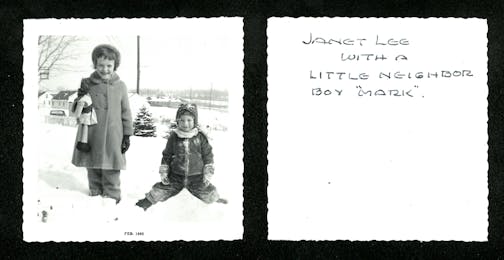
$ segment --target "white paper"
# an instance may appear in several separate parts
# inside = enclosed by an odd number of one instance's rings
[[[234,240],[242,238],[243,204],[242,188],[243,160],[242,146],[243,110],[243,23],[241,18],[191,19],[178,18],[172,19],[67,19],[24,20],[24,93],[23,202],[23,236],[25,241],[109,241]],[[130,149],[126,153],[127,169],[120,172],[122,198],[116,211],[119,218],[116,222],[108,218],[100,198],[89,198],[86,168],[77,168],[71,164],[72,153],[77,130],[76,126],[64,126],[47,122],[51,110],[68,110],[52,107],[50,102],[39,99],[37,104],[37,92],[44,89],[55,94],[61,90],[78,90],[82,78],[88,77],[93,71],[91,52],[96,45],[105,43],[114,45],[121,53],[121,63],[117,72],[131,92],[135,92],[137,79],[137,36],[140,36],[140,92],[142,97],[130,96],[133,118],[145,98],[158,98],[156,93],[146,93],[144,89],[183,90],[197,100],[198,89],[212,92],[227,91],[227,100],[212,100],[213,107],[198,106],[200,125],[210,127],[210,143],[213,147],[215,166],[215,174],[212,181],[221,196],[229,201],[228,205],[218,204],[206,204],[190,194],[186,189],[165,202],[159,202],[145,212],[134,204],[160,180],[158,171],[166,141],[163,137],[168,129],[161,119],[175,119],[176,108],[150,107],[157,129],[157,137],[144,137],[132,136]],[[39,58],[38,36],[76,36],[80,39],[71,45],[65,55],[70,56],[59,70],[49,72],[49,79],[39,80],[38,62]],[[218,102],[227,105],[227,109],[217,109]],[[47,219],[42,219],[42,211],[48,214]]]
[[[487,151],[487,25],[484,19],[350,18],[270,18],[268,22],[268,228],[269,240],[441,240],[486,241],[488,224]]]

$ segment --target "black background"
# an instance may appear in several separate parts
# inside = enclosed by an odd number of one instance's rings
[[[261,259],[294,258],[330,258],[373,259],[384,258],[417,259],[450,258],[504,259],[504,127],[504,85],[504,36],[501,32],[504,27],[504,1],[444,1],[440,0],[422,1],[322,1],[170,1],[151,0],[147,1],[47,1],[27,0],[23,1],[0,1],[1,54],[0,97],[1,130],[0,143],[1,181],[0,236],[2,251],[0,255],[11,257],[87,257],[96,256],[117,258],[121,257],[156,257],[181,259],[192,258],[257,258]],[[241,241],[145,242],[64,243],[27,243],[22,240],[22,177],[23,117],[22,108],[23,94],[22,55],[23,19],[46,18],[165,17],[244,17],[244,170],[244,235]],[[355,242],[347,241],[267,241],[267,234],[267,67],[266,38],[267,17],[296,17],[474,17],[488,19],[488,79],[489,95],[488,99],[489,167],[489,242],[472,243],[453,241],[442,242],[396,241],[379,241]]]

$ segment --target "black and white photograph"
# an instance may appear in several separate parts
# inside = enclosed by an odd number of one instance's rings
[[[501,259],[504,255],[504,87],[503,1],[152,1],[6,1],[0,5],[2,35],[0,105],[3,122],[0,161],[1,182],[0,233],[5,258],[117,258],[130,257],[178,259],[467,259]]]
[[[24,93],[23,200],[23,239],[28,242],[65,241],[112,241],[237,240],[243,237],[243,22],[241,18],[119,19],[45,19],[24,21],[23,53]]]

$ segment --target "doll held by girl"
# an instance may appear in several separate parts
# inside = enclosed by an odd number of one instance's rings
[[[84,90],[89,89],[85,86],[81,86],[78,96],[75,100],[73,105],[72,110],[77,120],[78,128],[78,138],[76,146],[77,149],[82,152],[88,152],[92,149],[88,142],[88,126],[97,124],[97,117],[95,112],[92,106],[92,101],[91,96]]]

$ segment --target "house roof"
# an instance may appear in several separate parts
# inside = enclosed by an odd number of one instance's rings
[[[39,97],[48,91],[39,91],[38,93],[38,97]]]
[[[57,93],[53,98],[53,100],[68,100],[68,98],[72,95],[78,91],[61,91]]]

